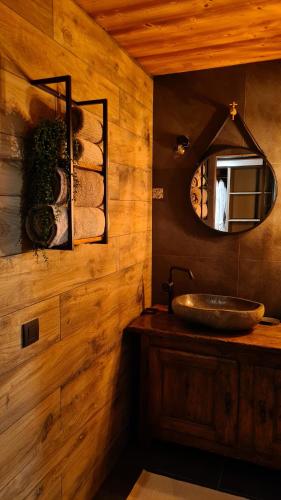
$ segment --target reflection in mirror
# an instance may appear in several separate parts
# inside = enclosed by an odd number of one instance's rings
[[[237,150],[231,149],[211,155],[204,160],[196,171],[192,179],[190,192],[192,205],[197,215],[205,224],[214,229],[227,233],[239,232],[251,229],[261,223],[268,215],[275,202],[277,187],[274,173],[269,163],[263,156],[247,150]]]

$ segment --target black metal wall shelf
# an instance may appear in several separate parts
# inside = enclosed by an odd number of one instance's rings
[[[65,114],[67,137],[67,154],[69,163],[70,183],[70,200],[68,203],[68,242],[62,246],[53,248],[66,249],[74,249],[74,246],[83,243],[89,243],[108,244],[108,104],[107,99],[97,99],[77,101],[72,98],[72,80],[70,75],[32,80],[29,80],[31,84],[50,94],[56,98],[65,102],[66,107]],[[104,200],[103,204],[105,219],[105,230],[102,236],[79,239],[74,239],[74,184],[73,180],[74,176],[73,132],[72,121],[72,107],[84,107],[94,105],[102,105],[103,136],[102,140],[103,146],[103,163],[102,168],[93,166],[89,170],[97,171],[104,177]],[[64,91],[54,89],[49,85],[64,84]]]

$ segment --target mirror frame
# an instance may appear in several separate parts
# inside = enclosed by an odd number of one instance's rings
[[[255,229],[265,222],[270,215],[276,204],[278,193],[278,187],[277,178],[274,170],[271,164],[262,150],[256,148],[252,149],[248,147],[224,145],[213,145],[213,147],[208,149],[206,154],[197,162],[196,166],[192,174],[189,187],[189,202],[196,221],[198,221],[204,225],[204,226],[217,234],[225,236],[231,236],[244,234]],[[194,176],[196,172],[203,162],[207,160],[214,154],[222,154],[228,151],[236,151],[254,153],[258,155],[263,158],[267,165],[270,169],[274,180],[275,190],[275,197],[273,202],[265,218],[253,227],[241,231],[231,232],[221,231],[211,226],[210,226],[201,219],[198,216],[195,211],[193,205],[191,201],[191,183]]]

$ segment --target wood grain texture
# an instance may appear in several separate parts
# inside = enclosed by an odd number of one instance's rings
[[[119,165],[115,167],[118,168],[119,194],[119,199],[122,200],[133,201],[131,200],[144,201],[151,201],[152,177],[152,170],[144,170],[140,168],[127,167],[125,166]]]
[[[55,344],[41,354],[32,358],[29,362],[19,366],[14,370],[5,374],[1,377],[0,398],[0,431],[5,430],[46,397],[69,380],[75,378],[82,371],[88,368],[91,364],[95,356],[95,352],[91,333],[87,332],[79,336],[69,337]]]
[[[17,137],[13,135],[0,132],[0,159],[3,160],[16,161],[22,160],[23,150],[23,143],[22,139]]]
[[[53,344],[60,340],[60,320],[59,297],[54,298],[38,303],[34,305],[18,311],[10,315],[4,316],[0,318],[0,372],[1,375],[8,371],[13,370],[19,365],[29,360],[34,356],[44,351]],[[39,320],[40,336],[39,341],[22,350],[21,341],[21,325],[36,318]]]
[[[281,57],[280,41],[281,37],[280,21],[281,17],[281,8],[278,0],[271,0],[266,3],[262,0],[238,0],[234,3],[230,0],[203,1],[199,0],[182,0],[175,2],[146,0],[129,3],[122,0],[103,2],[91,2],[87,0],[75,0],[91,16],[150,73],[154,75],[190,71],[264,60],[277,59]]]
[[[55,39],[63,46],[80,57],[87,63],[92,62],[94,57],[95,69],[110,81],[114,81],[118,87],[128,95],[141,102],[141,104],[150,110],[152,109],[152,81],[119,47],[97,24],[93,24],[88,16],[72,2],[69,0],[54,0]],[[106,57],[104,57],[105,45],[107,49]],[[83,31],[83,38],[79,35]],[[141,126],[139,119],[137,126]]]
[[[92,469],[102,461],[103,457],[107,456],[109,448],[113,445],[116,438],[127,425],[129,415],[129,399],[120,397],[109,403],[97,413],[76,433],[71,435],[63,431],[60,413],[60,395],[58,390],[34,408],[33,412],[26,415],[3,433],[1,435],[1,442],[5,447],[9,445],[9,463],[13,464],[13,469],[9,471],[9,464],[5,462],[5,456],[1,455],[1,483],[0,496],[1,500],[11,500],[15,498],[23,500],[41,491],[44,484],[48,489],[42,492],[48,499],[49,489],[51,495],[53,484],[62,474],[63,480],[62,491],[58,498],[68,499],[71,494],[75,497],[77,484],[91,478],[95,483],[95,477],[91,476]],[[93,498],[89,489],[83,498],[88,499]],[[119,443],[119,451],[126,437],[123,433],[123,441]],[[102,473],[106,473],[106,466]],[[98,475],[96,480],[100,481]]]
[[[67,74],[72,74],[74,99],[109,98],[109,199],[113,199],[108,245],[81,245],[72,252],[47,251],[47,263],[41,255],[37,259],[32,253],[0,258],[0,325],[1,329],[0,368],[0,498],[4,500],[31,500],[37,498],[52,500],[71,499],[90,500],[118,456],[128,438],[131,414],[130,391],[130,351],[123,337],[123,329],[151,301],[151,189],[152,81],[107,34],[70,0],[55,1],[51,19],[47,22],[51,3],[34,0],[10,2],[0,2],[0,43],[1,49],[0,72],[0,181],[0,244],[7,244],[8,220],[3,203],[19,203],[22,186],[21,169],[23,139],[29,128],[43,118],[50,117],[65,110],[52,97],[29,85],[25,79]],[[40,332],[39,341],[24,349],[20,348],[21,324],[39,317]]]
[[[175,60],[175,53],[171,55],[153,56],[150,61],[145,61],[145,56],[143,59],[143,64],[146,64],[148,69],[151,66],[155,67],[155,71],[160,74],[164,71],[170,73],[176,73],[188,71],[195,71],[203,69],[216,68],[228,66],[268,60],[280,59],[280,53],[279,49],[280,43],[280,35],[272,40],[265,40],[262,38],[256,40],[256,47],[249,46],[244,41],[238,42],[234,46],[226,44],[212,47],[211,53],[206,52],[205,47],[202,51],[198,50],[190,51],[179,51]],[[155,57],[157,57],[157,61],[155,63]]]
[[[111,275],[76,288],[66,293],[61,296],[61,312],[62,316],[61,325],[61,332],[62,338],[72,335],[80,335],[84,332],[92,332],[96,351],[101,352],[110,347],[117,342],[122,332],[118,329],[121,312],[128,307],[128,303],[133,300],[137,303],[140,308],[143,297],[142,283],[146,279],[145,272],[145,264],[142,262]]]
[[[31,85],[24,79],[2,68],[0,72],[0,80],[2,89],[0,115],[0,131],[14,137],[19,138],[24,137],[31,127],[38,123],[39,120],[55,117],[57,111],[64,112],[65,108],[64,103],[59,107],[54,97]]]
[[[120,236],[119,241],[119,264],[120,268],[124,268],[135,264],[139,262],[151,260],[152,248],[152,240],[150,231],[136,233]]]
[[[114,236],[118,236],[126,234],[141,232],[151,230],[151,220],[152,204],[151,202],[110,200],[109,205],[110,227],[110,233]]]
[[[71,434],[78,431],[84,425],[107,404],[119,396],[128,392],[130,385],[128,382],[130,376],[128,360],[129,360],[128,353],[123,352],[120,343],[112,347],[110,351],[99,357],[95,363],[87,370],[83,372],[77,377],[65,385],[62,389],[61,402],[62,400],[62,416],[65,432]],[[95,394],[95,398],[90,397],[93,392]]]
[[[237,344],[237,349],[243,347],[244,350],[251,350],[251,352],[259,353],[264,356],[269,355],[279,355],[281,348],[281,325],[276,325],[269,326],[258,324],[253,330],[242,332],[236,332],[215,330],[211,331],[206,327],[199,328],[195,329],[186,325],[176,315],[167,315],[165,311],[153,316],[145,315],[140,317],[133,321],[129,327],[139,332],[145,331],[148,334],[158,332],[165,337],[165,335],[177,334],[177,339],[183,338],[187,343],[189,340],[195,342],[204,339],[205,344],[217,346],[221,350],[225,344],[231,344],[233,350]],[[161,310],[166,309],[164,305]]]
[[[22,17],[31,23],[36,27],[50,36],[53,36],[53,25],[52,21],[53,17],[53,7],[52,0],[45,0],[43,3],[39,0],[2,0],[4,4],[11,8]]]
[[[86,245],[76,247],[73,252],[55,252],[50,249],[47,253],[48,259],[47,263],[41,256],[37,259],[32,252],[24,254],[19,258],[15,258],[10,260],[3,259],[0,263],[0,281],[2,292],[0,299],[0,315],[8,314],[16,310],[45,299],[49,297],[54,296],[81,284],[117,271],[118,261],[118,244],[117,240],[112,238],[107,246],[96,245],[92,246]]]
[[[88,477],[92,469],[98,461],[100,457],[100,449],[107,450],[120,431],[128,425],[129,413],[129,404],[127,399],[121,398],[117,398],[106,406],[86,424],[80,434],[81,438],[79,445],[65,461],[62,467],[63,471],[62,484],[62,498],[66,500],[71,499],[76,499],[80,488],[81,482],[85,481],[85,476]],[[91,499],[91,496],[86,497]]]
[[[128,428],[125,427],[114,439],[110,446],[106,451],[103,457],[97,460],[92,470],[85,471],[84,476],[80,477],[79,486],[79,495],[83,498],[90,498],[97,493],[103,482],[108,474],[108,471],[112,470],[120,455],[120,450],[125,449],[128,441]]]
[[[1,447],[6,452],[1,454],[0,481],[1,487],[0,494],[0,498],[13,498],[5,494],[5,486],[9,484],[13,477],[19,475],[19,482],[23,482],[21,477],[29,472],[35,475],[35,469],[39,470],[46,465],[48,456],[55,453],[59,439],[62,440],[62,435],[59,417],[60,417],[60,391],[58,390],[51,395],[35,408],[32,414],[27,414],[6,431],[0,435]]]
[[[11,255],[20,253],[22,248],[21,243],[21,217],[20,213],[21,199],[19,196],[0,196],[0,256]]]
[[[1,21],[5,24],[6,34],[0,35],[0,43],[3,48],[2,70],[0,75],[1,89],[0,158],[5,162],[20,161],[23,155],[23,135],[42,118],[51,118],[64,111],[64,106],[55,102],[54,98],[33,87],[22,76],[33,78],[46,76],[44,68],[48,67],[48,72],[54,75],[71,74],[73,82],[73,96],[79,100],[94,97],[107,97],[109,106],[109,160],[123,164],[132,168],[137,167],[150,170],[151,162],[152,112],[151,113],[152,85],[151,79],[124,54],[117,45],[76,6],[70,0],[66,0],[55,7],[54,20],[56,27],[62,19],[67,23],[72,22],[72,33],[78,43],[64,45],[58,36],[57,41],[47,37],[33,26],[2,5]],[[90,48],[84,57],[80,44],[81,37],[74,34],[80,30],[88,30]],[[13,238],[10,245],[4,248],[0,255],[15,255],[21,250]],[[115,79],[112,78],[112,60],[107,54],[118,58],[122,77],[118,78],[118,71]],[[46,47],[47,59],[43,61],[37,49],[41,46]],[[131,196],[138,198],[135,187]],[[11,43],[5,43],[9,37],[8,30],[11,35]],[[109,61],[106,69],[103,61]],[[20,36],[23,30],[26,36]],[[133,74],[129,79],[129,70]],[[141,88],[141,95],[136,91]],[[105,45],[107,52],[104,58]],[[91,81],[90,92],[88,82]],[[17,232],[16,239],[20,239]],[[23,51],[26,57],[22,57]]]
[[[61,477],[59,472],[55,468],[43,478],[35,487],[25,498],[24,500],[36,500],[40,497],[40,500],[57,500],[61,497],[62,483]]]
[[[145,169],[146,170],[151,169],[151,153],[152,131],[151,129],[145,138],[138,136],[127,130],[120,127],[113,123],[109,125],[109,161],[118,164]]]
[[[237,422],[238,376],[237,362],[221,359],[211,356],[203,356],[199,353],[194,354],[167,349],[151,347],[149,351],[149,398],[145,406],[149,406],[149,417],[153,433],[156,437],[158,430],[163,427],[167,430],[174,431],[215,442],[234,444]],[[233,410],[226,413],[225,406],[225,394],[231,394]],[[179,394],[183,395],[179,398]]]
[[[120,126],[138,136],[145,138],[149,138],[151,132],[152,126],[152,117],[151,113],[149,109],[144,106],[148,104],[145,102],[141,103],[129,94],[120,89]]]
[[[155,316],[142,316],[133,321],[126,330],[128,334],[139,335],[142,348],[141,402],[139,406],[143,409],[140,430],[140,439],[148,440],[152,437],[206,449],[210,451],[280,469],[281,465],[280,424],[281,379],[280,362],[281,342],[280,338],[281,326],[271,326],[257,325],[254,329],[243,332],[227,331],[212,331],[205,328],[186,325],[174,315],[163,312],[163,305]],[[176,398],[174,394],[183,394],[182,398]]]
[[[22,165],[21,161],[0,160],[0,196],[20,196],[22,189]]]
[[[118,165],[117,165],[112,162],[111,161],[110,168],[108,174],[108,183],[109,199],[114,199],[118,200],[120,195],[120,187],[119,174],[119,170]]]
[[[60,76],[66,74],[71,74],[73,83],[73,97],[78,100],[91,99],[95,96],[97,98],[108,98],[110,119],[119,120],[119,89],[113,82],[97,72],[94,63],[94,54],[90,63],[86,63],[80,59],[80,57],[71,53],[53,40],[45,35],[11,10],[1,3],[0,32],[0,43],[3,56],[10,60],[18,69],[19,73],[27,75],[30,78],[41,78],[51,76]],[[42,57],[42,47],[44,47],[44,57]],[[88,82],[92,82],[90,86]]]

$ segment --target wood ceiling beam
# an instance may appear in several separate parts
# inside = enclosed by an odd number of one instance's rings
[[[231,45],[224,44],[217,46],[212,46],[202,50],[201,49],[178,52],[175,57],[175,53],[139,58],[138,60],[143,67],[150,73],[156,75],[202,70],[212,68],[243,64],[252,62],[281,59],[281,35],[274,38],[255,40],[255,45],[251,47],[248,42],[241,42]]]
[[[247,30],[243,25],[234,30],[230,20],[222,27],[217,25],[216,31],[202,24],[199,29],[192,33],[181,32],[172,36],[158,44],[158,40],[143,41],[140,43],[130,44],[130,54],[136,58],[142,58],[148,56],[154,56],[168,53],[170,54],[174,53],[174,58],[179,51],[188,50],[201,49],[223,44],[228,45],[247,41],[254,45],[256,40],[272,38],[280,36],[280,20],[275,18],[266,25],[261,21],[253,26],[249,25]]]
[[[166,0],[133,0],[133,2],[129,0],[76,0],[76,3],[82,7],[86,12],[93,16],[110,16],[119,12],[133,12],[137,10],[145,8],[155,4],[163,4]]]
[[[229,9],[229,5],[225,5],[220,9],[209,10],[200,16],[189,16],[175,20],[166,19],[165,21],[152,25],[141,25],[137,28],[125,30],[123,27],[118,30],[111,32],[112,36],[124,47],[130,46],[136,43],[140,44],[144,42],[148,43],[157,41],[162,42],[166,36],[168,40],[172,36],[180,33],[193,34],[200,36],[204,35],[204,30],[211,31],[216,33],[217,29],[226,25],[231,26],[233,32],[241,26],[246,30],[250,28],[255,29],[255,24],[264,23],[265,27],[274,19],[279,19],[281,22],[281,4],[275,0],[267,2],[264,6],[259,8],[247,3],[247,6],[242,0],[243,8],[239,9],[239,4],[237,4],[237,10],[234,11]],[[265,0],[259,0],[261,3]]]
[[[133,57],[151,74],[162,74],[225,66],[255,61],[281,58],[280,42],[281,32],[281,0],[130,0],[75,0],[86,11]]]
[[[77,0],[77,3],[81,5],[87,12],[94,16],[96,21],[101,24],[104,28],[113,35],[125,33],[129,30],[133,31],[141,27],[149,27],[149,25],[155,23],[158,25],[165,22],[172,23],[176,20],[188,17],[192,17],[208,15],[215,13],[228,16],[234,9],[233,3],[228,0],[179,0],[173,1],[149,0],[137,2],[125,2],[124,6],[117,8],[108,10],[108,2],[103,2],[104,8],[97,8],[97,1],[90,4],[88,0]],[[235,10],[251,8],[253,10],[265,7],[265,0],[236,0],[235,5]],[[267,4],[278,4],[277,0],[268,0]]]
[[[97,22],[102,24],[105,29],[112,34],[120,34],[137,29],[141,27],[150,27],[151,24],[156,23],[156,25],[167,22],[172,23],[178,19],[182,19],[186,17],[202,16],[205,12],[213,10],[220,10],[224,8],[226,4],[225,0],[216,0],[215,4],[212,0],[178,0],[175,2],[158,0],[151,2],[144,2],[138,5],[127,3],[129,4],[126,8],[110,11],[100,12],[96,11],[94,15]],[[254,0],[237,0],[238,5],[248,4]],[[234,9],[228,3],[227,10]],[[81,4],[85,1],[81,0]],[[259,2],[262,0],[256,0]]]

